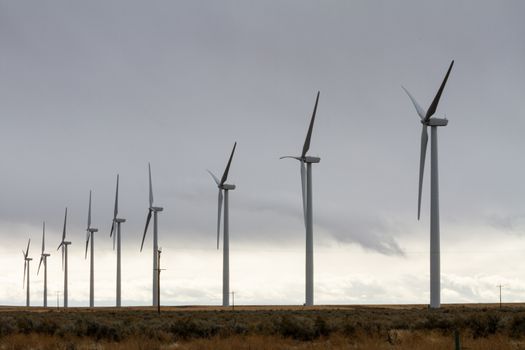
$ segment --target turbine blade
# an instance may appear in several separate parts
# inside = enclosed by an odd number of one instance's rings
[[[302,161],[301,157],[291,156],[282,156],[278,159],[287,159],[285,158],[295,159],[299,161]]]
[[[110,233],[110,238],[111,236],[112,238],[115,227],[115,221],[117,217],[118,213],[118,200],[119,180],[119,174],[117,174],[116,190],[115,197],[114,210],[114,214],[111,228]],[[114,250],[115,242],[115,238],[113,241],[113,248]]]
[[[114,214],[114,219],[116,219],[118,214],[118,200],[119,182],[119,174],[117,174],[116,191],[115,197]]]
[[[310,145],[311,137],[317,109],[320,92],[318,91],[314,108],[310,123],[305,141],[302,152],[301,157],[302,158],[304,158],[309,149]]]
[[[415,99],[410,93],[409,91],[402,86],[402,88],[406,93],[412,102],[418,114],[422,120],[425,118],[426,113],[424,110],[418,103]]]
[[[113,250],[115,250],[115,246],[116,236],[116,232],[113,236]]]
[[[226,182],[228,175],[231,163],[236,147],[236,143],[235,141],[233,148],[228,162],[222,177],[220,183],[220,185],[222,185]]]
[[[427,126],[422,124],[421,145],[420,162],[419,175],[419,179],[418,202],[418,221],[420,218],[421,204],[422,190],[424,170],[426,154],[426,151],[428,139]]]
[[[218,178],[209,170],[206,171],[211,175],[213,179],[216,183],[219,187],[220,186],[220,182]]]
[[[65,241],[66,231],[67,215],[67,206],[65,209],[64,223],[63,227],[62,242]]]
[[[435,112],[446,83],[454,63],[454,60],[452,60],[445,77],[438,91],[427,112],[425,117],[425,121],[427,121]]]
[[[41,264],[43,260],[43,256],[41,256],[37,272],[37,275],[39,275],[39,271],[41,266]]]
[[[63,245],[63,241],[62,241],[57,248],[57,252]]]
[[[25,254],[25,257],[29,256],[28,255],[30,245],[31,239],[29,239],[28,242]]]
[[[150,209],[153,205],[153,194],[152,183],[151,172],[151,168],[150,163],[148,163],[149,179],[149,203]]]
[[[303,218],[306,228],[306,194],[307,190],[306,185],[306,172],[305,163],[301,161],[300,163],[301,183],[302,196],[303,212]]]
[[[146,223],[142,240],[141,247],[140,251],[142,251],[144,242],[146,235],[150,220],[151,220],[152,212],[151,208],[148,213]]]
[[[222,211],[223,196],[222,191],[223,190],[219,189],[218,198],[218,210],[217,229],[217,249],[219,249],[220,233],[220,227]]]
[[[87,227],[88,231],[90,229],[91,221],[91,199],[92,191],[90,190],[89,196],[89,200],[88,215]]]
[[[25,288],[26,271],[27,269],[27,260],[24,260],[24,269],[23,284],[23,288]]]
[[[43,230],[42,245],[42,253],[44,253],[45,247],[45,222],[43,222]]]
[[[89,242],[91,234],[88,230],[86,238],[85,254],[85,259],[87,259],[87,254]]]
[[[62,248],[62,252],[61,250],[62,254],[62,270],[64,270],[64,263],[65,253],[64,249],[65,249],[63,245]]]

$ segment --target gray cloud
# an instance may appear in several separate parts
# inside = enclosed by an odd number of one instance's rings
[[[160,218],[161,243],[178,248],[215,245],[216,189],[204,169],[222,172],[234,140],[239,144],[229,177],[238,186],[231,197],[232,241],[255,246],[264,242],[274,246],[304,239],[301,215],[299,177],[296,164],[278,160],[279,156],[300,151],[317,90],[322,90],[310,153],[323,158],[314,171],[314,213],[317,235],[339,243],[355,243],[368,250],[394,256],[403,255],[403,245],[412,238],[415,217],[419,148],[419,123],[415,110],[399,86],[405,85],[424,106],[428,106],[451,59],[457,60],[436,114],[449,118],[449,126],[439,131],[441,226],[484,225],[519,232],[523,224],[519,214],[525,212],[522,157],[525,141],[520,132],[525,128],[523,96],[525,80],[524,2],[479,1],[426,3],[373,1],[364,3],[299,1],[250,3],[199,1],[166,2],[116,1],[73,2],[57,0],[44,4],[6,0],[0,3],[0,93],[2,168],[0,223],[10,244],[23,245],[28,235],[38,236],[42,219],[49,223],[49,239],[58,242],[64,206],[70,207],[70,236],[75,242],[84,240],[88,190],[94,189],[93,221],[97,227],[109,236],[116,172],[121,174],[121,210],[130,247],[139,244],[147,209],[147,162],[152,162],[156,204],[166,207]],[[429,179],[427,170],[424,184],[422,221],[427,220],[429,211]]]

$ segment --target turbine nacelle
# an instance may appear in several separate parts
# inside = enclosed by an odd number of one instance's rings
[[[87,231],[91,233],[99,232],[98,231],[98,229],[96,228],[88,228]]]
[[[64,241],[63,240],[62,245],[69,245],[72,243],[69,241]]]
[[[448,119],[435,118],[431,118],[426,122],[422,121],[421,120],[422,124],[429,126],[447,126],[448,122]]]
[[[126,222],[126,219],[120,218],[116,218],[115,221],[117,223],[121,223]]]
[[[303,161],[306,163],[319,163],[321,159],[320,157],[306,156],[303,159]]]
[[[218,185],[219,189],[226,190],[233,190],[237,187],[235,185],[231,184],[223,184],[219,186]]]
[[[149,209],[154,212],[161,212],[163,211],[163,207],[150,207]]]

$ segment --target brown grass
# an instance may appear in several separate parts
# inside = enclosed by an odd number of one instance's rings
[[[506,304],[501,309],[496,305],[447,305],[438,310],[430,310],[421,305],[369,306],[325,306],[309,307],[287,306],[246,306],[236,307],[234,312],[229,308],[203,306],[181,307],[165,307],[160,317],[151,307],[116,308],[73,308],[65,310],[34,308],[0,307],[0,350],[21,349],[45,350],[50,349],[192,349],[276,349],[390,349],[454,349],[454,331],[460,331],[463,349],[525,349],[525,304]]]

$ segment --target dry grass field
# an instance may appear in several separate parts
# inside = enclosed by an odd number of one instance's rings
[[[11,307],[0,307],[0,349],[225,349],[434,349],[455,349],[454,332],[459,332],[462,349],[525,349],[525,304],[504,304],[502,308],[493,304],[471,304],[467,305],[446,305],[438,310],[430,310],[421,305],[333,306],[304,307],[300,306],[236,306],[234,311],[230,308],[202,306],[182,307],[163,307],[160,316],[154,309],[145,307],[107,308],[86,308],[54,309]]]

